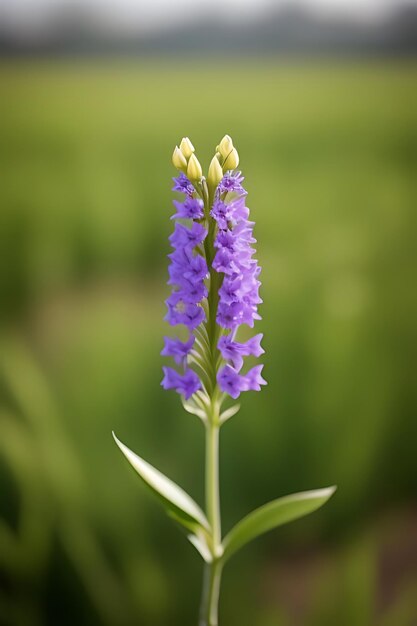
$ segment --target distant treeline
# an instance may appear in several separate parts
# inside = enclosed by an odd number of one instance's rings
[[[398,6],[383,17],[368,19],[317,13],[300,5],[289,5],[263,15],[249,22],[225,23],[215,17],[193,23],[189,20],[185,24],[158,32],[129,35],[102,25],[95,15],[83,10],[79,4],[76,10],[55,13],[41,31],[31,32],[30,28],[25,28],[25,34],[0,23],[0,56],[53,55],[102,55],[109,54],[142,55],[205,54],[246,53],[251,55],[275,53],[285,55],[407,55],[414,56],[417,52],[417,5],[398,2]]]

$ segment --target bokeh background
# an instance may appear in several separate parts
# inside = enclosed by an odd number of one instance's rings
[[[259,394],[247,394],[240,413],[222,429],[221,472],[223,523],[225,531],[252,508],[286,493],[337,483],[338,493],[320,512],[261,538],[237,555],[225,570],[220,609],[221,624],[249,626],[417,626],[417,523],[416,316],[417,9],[415,3],[319,1],[307,3],[196,2],[49,2],[45,0],[0,0],[0,626],[169,626],[196,624],[202,567],[198,556],[129,470],[110,437],[113,428],[121,439],[203,502],[203,431],[198,419],[184,413],[176,396],[160,388],[164,323],[171,206],[172,149],[184,134],[190,136],[206,167],[217,143],[227,131],[235,140],[244,170],[263,272],[263,322],[267,387]]]

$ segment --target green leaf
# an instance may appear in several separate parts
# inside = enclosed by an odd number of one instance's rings
[[[253,539],[270,530],[312,512],[320,507],[332,496],[336,489],[334,486],[328,488],[303,492],[283,497],[270,502],[252,512],[235,525],[225,538],[223,544],[224,551],[222,560],[227,561],[231,555]]]
[[[182,400],[183,408],[189,413],[198,416],[204,423],[206,420],[206,412],[201,408],[196,405],[196,403],[191,401],[192,400],[186,401],[182,396]]]
[[[187,529],[200,536],[203,531],[210,534],[211,532],[209,523],[204,513],[201,509],[189,495],[175,483],[147,462],[133,452],[119,440],[113,432],[114,440],[126,458],[148,487],[158,498],[162,503],[170,515]]]
[[[221,413],[219,418],[220,424],[222,424],[232,417],[236,414],[237,414],[240,409],[240,404],[236,404],[227,409]]]
[[[211,563],[213,559],[211,550],[209,546],[209,542],[210,540],[209,535],[206,530],[200,527],[198,529],[195,524],[183,522],[185,521],[180,518],[172,511],[168,511],[167,515],[185,529],[187,538],[200,554],[206,563]]]

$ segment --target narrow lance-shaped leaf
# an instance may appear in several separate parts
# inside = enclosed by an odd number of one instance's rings
[[[209,537],[207,531],[201,527],[197,527],[194,523],[187,524],[184,520],[180,518],[172,511],[167,511],[168,516],[180,525],[185,530],[187,538],[199,553],[206,563],[211,563],[213,559],[212,553],[209,546]]]
[[[225,561],[229,559],[231,555],[253,539],[270,530],[314,511],[320,507],[332,496],[337,487],[323,488],[325,489],[307,491],[283,497],[275,500],[257,509],[249,514],[239,522],[236,525],[228,534],[225,538],[223,544],[224,549],[223,560]]]
[[[113,432],[114,440],[126,458],[144,482],[163,504],[170,515],[188,530],[192,530],[198,534],[204,531],[210,532],[210,526],[204,513],[201,509],[189,495],[175,483],[124,445]]]
[[[220,414],[220,418],[219,419],[221,424],[222,424],[232,417],[237,414],[240,409],[240,404],[236,404],[227,409]]]
[[[196,403],[191,401],[187,401],[182,398],[182,403],[185,410],[189,413],[197,416],[204,422],[206,419],[206,413],[202,408],[198,407]]]

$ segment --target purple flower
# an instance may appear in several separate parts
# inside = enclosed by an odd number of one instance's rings
[[[197,391],[201,388],[201,383],[196,373],[191,369],[186,369],[184,374],[180,374],[170,367],[163,367],[164,377],[161,383],[164,389],[175,389],[178,393],[182,394],[185,398],[187,400]]]
[[[182,295],[183,301],[191,303],[200,303],[203,299],[207,297],[208,291],[206,286],[203,281],[198,281],[190,279],[192,278],[181,277],[178,283],[180,287],[180,291]]]
[[[229,204],[229,209],[231,216],[231,220],[235,226],[240,220],[247,220],[249,216],[249,209],[245,206],[245,197],[240,197]],[[245,226],[249,226],[246,223]]]
[[[244,273],[236,273],[230,276],[225,276],[219,292],[222,304],[226,304],[228,305],[234,302],[241,302],[249,304],[257,304],[261,303],[261,299],[259,296],[259,288],[260,282],[255,279],[249,271]]]
[[[174,206],[176,207],[177,211],[172,217],[171,219],[177,218],[190,219],[201,219],[204,215],[204,204],[202,200],[197,198],[188,197],[182,202],[174,200]]]
[[[245,374],[247,375],[244,376],[246,384],[246,390],[260,391],[262,385],[266,385],[267,384],[266,380],[262,377],[261,373],[264,365],[256,365]]]
[[[222,302],[219,303],[217,315],[217,321],[220,326],[227,329],[235,329],[239,326],[245,324],[252,328],[254,325],[254,320],[261,319],[256,309],[256,306],[248,304],[245,302],[239,302],[237,301],[230,304],[226,304]]]
[[[212,208],[210,214],[216,221],[219,227],[219,228],[226,229],[231,218],[231,214],[228,205],[222,201],[218,199],[214,203]]]
[[[226,274],[232,274],[239,272],[238,258],[231,251],[226,248],[219,248],[213,261],[213,268],[218,272]]]
[[[214,243],[215,248],[220,249],[225,248],[232,252],[236,251],[236,248],[238,244],[238,241],[233,231],[225,229],[218,232],[216,239]]]
[[[180,173],[178,177],[173,178],[174,184],[173,191],[177,191],[184,194],[189,195],[187,196],[192,196],[195,191],[195,188],[184,173]]]
[[[227,172],[222,179],[219,184],[218,189],[218,193],[237,192],[237,193],[246,195],[246,192],[240,183],[245,179],[238,170],[234,172]]]
[[[241,370],[243,363],[243,357],[252,355],[253,356],[258,357],[265,352],[264,351],[260,344],[263,336],[262,334],[257,334],[244,343],[236,342],[232,340],[231,335],[222,336],[218,343],[218,347],[223,359],[231,361],[232,364],[235,370],[239,372]]]
[[[246,220],[242,220],[242,221],[238,223],[234,229],[234,236],[240,238],[241,242],[245,242],[248,244],[256,243],[256,239],[253,236],[253,229],[254,223]]]
[[[242,391],[244,390],[244,385],[242,385],[243,377],[238,374],[230,365],[225,365],[219,372],[217,376],[217,381],[221,390],[231,396],[232,398],[237,399]]]
[[[173,357],[176,363],[179,364],[185,363],[186,358],[193,346],[195,341],[195,338],[192,334],[187,341],[183,342],[176,338],[165,337],[164,340],[165,344],[163,349],[160,354],[163,356],[169,356]]]
[[[168,256],[171,259],[172,263],[169,269],[170,277],[169,284],[178,284],[184,276],[187,280],[202,281],[207,277],[208,272],[206,260],[200,255],[192,255],[194,254],[185,248],[176,250]]]
[[[177,222],[175,225],[174,233],[169,237],[169,241],[174,249],[182,249],[180,248],[192,249],[203,242],[207,234],[207,230],[202,225],[197,222],[193,222],[192,227],[189,228]]]
[[[205,314],[203,308],[197,304],[187,302],[184,298],[180,291],[174,291],[166,301],[168,308],[168,312],[165,318],[168,323],[173,326],[181,324],[185,325],[191,330],[197,327],[205,318]]]
[[[261,375],[263,365],[257,365],[250,370],[244,375],[239,374],[234,368],[229,365],[225,365],[218,373],[217,379],[220,389],[235,399],[239,397],[240,393],[244,391],[259,391],[262,385],[267,384]]]
[[[184,273],[184,277],[189,280],[200,282],[204,280],[208,274],[208,270],[206,260],[202,256],[198,255],[192,256],[188,265],[185,269]]]

